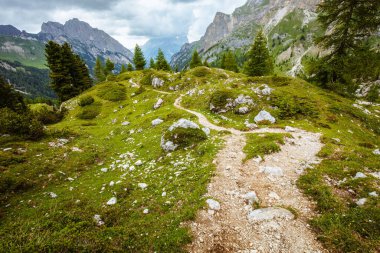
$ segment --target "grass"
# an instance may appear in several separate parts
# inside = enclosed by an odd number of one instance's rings
[[[263,157],[266,155],[274,153],[281,151],[280,145],[285,144],[284,137],[291,138],[291,134],[281,134],[272,133],[268,134],[247,134],[247,141],[246,145],[243,150],[246,155],[245,161],[259,156]]]
[[[325,146],[319,154],[324,160],[312,169],[306,170],[297,183],[304,193],[315,201],[319,215],[309,221],[319,238],[331,252],[375,252],[380,246],[379,198],[367,195],[379,189],[379,179],[370,174],[379,171],[379,157],[371,152],[380,147],[378,107],[367,106],[370,116],[352,106],[356,102],[327,92],[301,80],[281,77],[248,78],[244,75],[210,68],[207,76],[198,76],[191,71],[175,74],[165,73],[165,86],[159,89],[173,94],[161,94],[153,90],[132,87],[129,81],[139,84],[147,79],[149,73],[133,72],[116,77],[117,82],[105,82],[94,87],[82,95],[93,96],[95,103],[80,108],[77,97],[67,103],[68,114],[62,122],[49,126],[45,137],[39,142],[27,141],[11,136],[0,136],[0,252],[18,252],[22,251],[45,252],[77,251],[126,252],[183,252],[185,244],[191,241],[190,232],[182,224],[194,218],[197,212],[204,204],[203,196],[215,169],[212,162],[222,143],[221,138],[225,133],[212,132],[211,136],[195,145],[167,154],[160,147],[161,137],[173,123],[183,117],[198,122],[195,117],[174,107],[174,100],[180,95],[194,89],[193,95],[184,95],[182,105],[190,109],[204,113],[209,120],[217,125],[246,130],[245,121],[252,123],[256,114],[264,108],[278,119],[271,127],[283,127],[288,125],[323,134],[321,139]],[[222,114],[210,112],[209,104],[212,94],[217,90],[228,90],[236,94],[250,95],[256,106],[246,115],[236,115],[233,110]],[[278,150],[285,135],[249,135],[245,151],[250,157]],[[275,104],[278,99],[283,99],[285,104],[301,101],[293,98],[306,98],[316,112],[312,115],[297,114],[287,117],[281,117],[281,111]],[[85,107],[102,103],[100,112],[93,120],[84,120],[77,117]],[[252,91],[265,83],[275,90],[271,96],[261,96]],[[98,226],[92,217],[98,213],[106,225]],[[153,110],[153,106],[159,97],[165,101],[160,109]],[[116,196],[118,201],[114,206],[105,205],[112,196]],[[153,128],[151,121],[158,118],[163,119],[163,123]],[[364,206],[358,206],[354,203],[360,198],[368,198]],[[68,139],[67,143],[58,147],[52,147],[62,138]],[[367,178],[355,179],[356,172],[366,173]],[[138,187],[138,183],[145,183],[149,186],[144,190]],[[51,198],[49,192],[57,194],[58,198]],[[101,172],[101,168],[108,168],[107,173]],[[140,159],[143,165],[134,165]],[[131,123],[126,126],[121,124],[126,121]],[[148,215],[142,212],[149,208]]]

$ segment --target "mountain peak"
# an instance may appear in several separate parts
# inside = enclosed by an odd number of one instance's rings
[[[17,29],[17,28],[11,25],[0,25],[0,35],[11,36],[19,36],[21,33],[21,31]]]

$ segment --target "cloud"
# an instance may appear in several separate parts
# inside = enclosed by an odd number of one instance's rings
[[[233,1],[227,0],[119,0],[66,0],[62,1],[58,0],[35,0],[31,1],[19,0],[0,0],[0,6],[2,6],[2,14],[0,17],[0,24],[11,24],[20,29],[35,33],[39,32],[42,22],[53,21],[63,23],[72,18],[77,18],[86,22],[92,26],[103,30],[108,33],[130,49],[137,43],[142,44],[152,37],[184,35],[188,35],[190,41],[199,39],[204,33],[207,27],[212,21],[216,12],[219,11],[230,13],[237,7],[241,6],[246,0],[237,0]]]

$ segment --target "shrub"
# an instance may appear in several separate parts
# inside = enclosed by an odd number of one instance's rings
[[[89,95],[85,95],[87,96],[83,96],[79,98],[79,100],[78,105],[82,107],[89,105],[91,105],[95,101],[93,97]]]
[[[42,107],[42,108],[34,112],[33,113],[36,119],[45,125],[54,124],[59,122],[63,119],[67,112],[67,111],[64,107],[59,111],[55,109],[54,108],[49,110],[47,107]]]
[[[273,95],[273,106],[277,106],[279,110],[278,117],[281,119],[287,119],[296,118],[300,116],[313,118],[317,117],[319,113],[316,106],[314,102],[310,101],[310,99],[304,97],[300,97],[292,95]]]
[[[27,113],[17,113],[7,108],[2,108],[4,109],[0,109],[0,133],[4,134],[8,134],[20,136],[30,139],[35,140],[41,138],[44,134],[43,130],[43,126],[41,122],[36,119],[33,114]]]
[[[88,120],[96,118],[100,113],[101,109],[101,104],[99,103],[94,103],[90,105],[88,105],[82,108],[79,114],[77,114],[77,116],[79,119]]]
[[[211,72],[209,68],[202,66],[200,67],[198,67],[191,71],[192,75],[196,76],[197,77],[204,77],[210,74],[211,74]]]
[[[106,83],[106,84],[99,88],[98,93],[97,95],[101,98],[110,101],[114,101],[112,102],[124,100],[126,99],[126,89],[124,85],[116,83]]]
[[[180,148],[183,148],[191,146],[196,144],[202,141],[207,139],[207,135],[200,129],[184,128],[177,127],[179,128],[176,128],[171,131],[167,131],[164,136],[164,140],[171,141]]]
[[[210,102],[216,109],[224,108],[228,102],[228,98],[229,99],[233,98],[233,92],[226,90],[220,90],[216,91],[211,95]]]

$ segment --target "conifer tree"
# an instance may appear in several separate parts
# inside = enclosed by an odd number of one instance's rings
[[[134,69],[132,64],[130,63],[128,63],[127,66],[127,71],[133,71]]]
[[[105,81],[104,67],[101,61],[100,57],[97,57],[97,58],[94,70],[95,77],[97,82],[101,82]]]
[[[221,68],[227,70],[231,71],[238,72],[238,67],[236,61],[235,56],[232,51],[230,51],[228,50],[227,52],[223,54],[221,62]]]
[[[61,101],[65,101],[79,94],[83,91],[91,87],[92,83],[87,66],[81,58],[77,55],[73,53],[71,48],[69,44],[65,43],[61,46],[53,41],[49,41],[45,47],[45,53],[47,60],[47,64],[50,70],[51,86]]]
[[[127,69],[123,63],[121,67],[120,73],[124,73],[128,70]]]
[[[267,40],[262,30],[260,30],[257,35],[251,48],[248,53],[248,59],[245,64],[244,69],[246,74],[250,76],[260,76],[269,75],[273,73],[273,60],[271,56],[267,47]]]
[[[203,63],[203,66],[207,67],[211,67],[210,66],[207,59],[205,59]]]
[[[202,62],[201,58],[200,58],[198,53],[197,50],[194,50],[190,64],[190,68],[196,68],[194,67],[202,66]]]
[[[108,58],[107,59],[105,65],[105,75],[107,76],[113,74],[113,71],[115,66],[113,62]]]
[[[23,113],[27,112],[28,108],[25,103],[23,98],[21,94],[20,94],[12,88],[12,86],[8,84],[4,78],[0,74],[0,109],[6,107],[14,111],[19,113]]]
[[[150,61],[149,68],[154,69],[156,68],[155,62],[153,58],[151,58]]]
[[[158,54],[156,58],[155,68],[158,70],[171,71],[171,67],[170,66],[165,58],[163,51],[160,48],[158,51]]]
[[[146,61],[144,57],[143,53],[141,49],[137,44],[135,47],[134,53],[134,57],[133,60],[135,67],[136,70],[143,70],[146,64]]]

